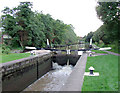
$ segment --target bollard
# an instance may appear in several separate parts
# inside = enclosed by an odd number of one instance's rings
[[[94,69],[95,70],[92,66],[89,68],[90,74],[94,75],[93,74]]]
[[[85,72],[84,75],[87,76],[99,76],[99,72],[93,72],[95,69],[91,66],[89,69],[90,72]]]
[[[89,53],[89,56],[92,56],[92,53]]]
[[[34,55],[33,51],[29,52],[32,54],[30,55]]]
[[[32,56],[33,55],[36,55],[37,54],[36,50],[34,50],[30,52]]]

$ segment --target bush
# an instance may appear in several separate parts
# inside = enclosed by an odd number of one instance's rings
[[[99,43],[95,42],[95,44],[99,47],[105,47],[105,45],[103,41],[101,40],[99,40]]]
[[[119,48],[120,50],[120,46],[118,45],[118,41],[115,41],[109,46],[113,49],[109,51],[111,51],[116,53],[120,53]]]
[[[9,54],[10,53],[10,49],[7,45],[3,44],[2,45],[2,53],[5,54]]]
[[[94,42],[96,43],[94,44],[98,46],[98,42]]]

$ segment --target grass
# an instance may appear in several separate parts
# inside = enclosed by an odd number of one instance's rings
[[[2,62],[0,63],[5,63],[6,62],[15,60],[27,57],[31,56],[30,55],[30,53],[14,53],[10,54],[4,54],[0,55],[0,58],[2,58]]]
[[[92,52],[99,53],[108,53],[100,50],[99,50],[92,50]]]
[[[117,49],[110,49],[112,50],[107,50],[109,51],[120,54],[120,51]]]
[[[91,66],[93,66],[95,68],[95,72],[99,72],[100,76],[94,77],[90,76],[86,76],[84,77],[84,81],[82,89],[82,91],[118,91],[118,56],[110,55],[101,55],[103,56],[89,57],[88,56],[86,67],[86,72],[89,72],[88,68]]]

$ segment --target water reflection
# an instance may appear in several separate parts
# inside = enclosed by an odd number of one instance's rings
[[[25,91],[59,91],[60,89],[65,83],[67,79],[72,71],[73,67],[72,65],[68,65],[68,64],[64,66],[61,66],[56,63],[53,63],[53,69],[55,70],[50,71],[39,79],[24,90]]]

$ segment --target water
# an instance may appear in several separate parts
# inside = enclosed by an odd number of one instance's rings
[[[60,49],[67,50],[68,48],[71,49],[72,50],[76,50],[84,48],[88,48],[88,44],[78,44],[74,45],[70,45],[69,47],[68,46],[63,47],[59,47],[55,49]]]
[[[59,91],[62,86],[64,85],[72,71],[73,67],[72,65],[69,65],[69,59],[67,63],[65,66],[61,66],[56,63],[53,63],[53,69],[55,70],[50,71],[46,74],[40,78],[32,84],[25,89],[24,91]]]

